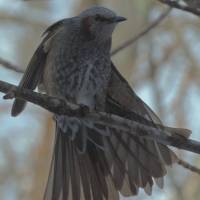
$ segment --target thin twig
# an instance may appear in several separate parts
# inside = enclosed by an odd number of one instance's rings
[[[178,164],[185,168],[185,169],[189,169],[191,171],[196,173],[200,175],[200,169],[197,167],[193,165],[192,165],[189,163],[181,159],[179,159],[178,162]]]
[[[166,4],[171,7],[174,8],[181,10],[186,11],[193,14],[197,16],[200,16],[200,9],[198,8],[194,8],[189,6],[185,4],[181,4],[177,1],[167,0],[157,0],[160,2]]]
[[[144,36],[148,33],[163,21],[166,17],[167,16],[168,16],[172,9],[170,6],[166,11],[159,16],[158,19],[157,19],[153,22],[147,27],[138,34],[132,38],[128,40],[121,45],[117,48],[115,49],[111,52],[111,56],[114,56],[115,55],[122,50],[129,46],[133,44],[139,39]]]
[[[200,154],[200,142],[188,139],[185,139],[177,137],[177,138],[170,136],[166,129],[159,129],[152,126],[141,123],[137,121],[130,120],[116,115],[102,112],[96,113],[98,112],[88,112],[83,116],[82,111],[80,106],[69,102],[65,100],[34,92],[30,90],[24,89],[19,89],[14,85],[0,80],[0,92],[7,93],[15,90],[15,97],[20,98],[38,105],[50,111],[51,112],[56,113],[62,115],[75,116],[81,118],[81,120],[88,120],[98,124],[104,125],[104,126],[118,130],[122,130],[124,132],[128,133],[135,134],[140,137],[144,137],[151,140],[154,140],[165,145],[169,145],[182,149]]]
[[[1,65],[6,68],[14,71],[20,73],[24,73],[24,71],[22,70],[17,66],[2,58],[0,58],[0,65]]]

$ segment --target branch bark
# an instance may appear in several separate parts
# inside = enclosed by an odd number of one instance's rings
[[[152,30],[157,26],[168,16],[172,9],[170,6],[166,11],[162,13],[159,17],[143,30],[137,34],[137,35],[130,39],[126,41],[121,45],[119,47],[115,49],[111,52],[111,56],[114,56],[115,55],[122,50],[129,46],[133,44],[138,40],[144,36]]]
[[[4,59],[0,57],[0,65],[1,65],[6,68],[14,71],[20,73],[24,73],[24,71],[22,70],[17,66]]]
[[[33,103],[40,106],[45,109],[56,114],[62,115],[75,116],[81,118],[84,120],[89,120],[102,125],[119,130],[126,132],[131,132],[131,134],[135,134],[139,132],[142,132],[142,134],[136,136],[144,137],[149,139],[154,140],[165,145],[173,146],[177,148],[200,154],[200,142],[190,139],[176,138],[168,135],[167,131],[156,128],[150,125],[152,124],[146,125],[139,122],[126,119],[113,114],[109,114],[104,112],[88,112],[83,115],[81,106],[71,103],[65,100],[52,97],[25,89],[19,89],[14,85],[0,80],[0,92],[7,94],[12,91],[15,93],[15,97],[20,98]],[[143,131],[137,131],[142,129]]]
[[[191,6],[191,5],[185,3],[185,4],[179,2],[181,1],[175,0],[158,0],[158,1],[171,7],[174,8],[184,11],[191,13],[199,17],[200,17],[200,8]]]

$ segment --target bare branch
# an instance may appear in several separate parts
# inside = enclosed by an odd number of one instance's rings
[[[167,5],[173,8],[179,9],[185,11],[186,11],[193,14],[197,16],[200,16],[200,9],[198,7],[194,8],[196,7],[192,7],[186,4],[180,3],[179,1],[171,0],[158,0],[158,1]]]
[[[187,169],[191,171],[200,175],[200,169],[198,167],[194,166],[187,162],[181,159],[179,159],[178,162],[179,166],[180,165],[186,169]]]
[[[200,154],[200,142],[188,139],[185,139],[177,137],[177,138],[170,136],[166,130],[159,129],[154,127],[150,125],[143,124],[138,121],[134,121],[123,118],[116,115],[106,113],[102,112],[96,113],[98,112],[87,112],[83,117],[81,106],[74,104],[62,99],[60,99],[43,94],[37,93],[30,90],[24,89],[19,90],[16,86],[0,80],[0,92],[7,93],[11,91],[15,91],[15,97],[20,98],[38,105],[54,113],[61,115],[76,116],[82,118],[82,120],[89,120],[95,123],[101,124],[108,127],[116,129],[121,130],[128,133],[135,134],[139,132],[143,134],[138,135],[136,136],[144,137],[158,142],[163,144],[173,146],[182,149]]]
[[[0,9],[0,21],[12,21],[10,22],[15,23],[26,26],[30,26],[39,28],[43,29],[47,27],[49,23],[47,22],[49,21],[44,19],[48,19],[48,16],[34,17],[34,13],[33,15],[28,15],[27,14],[25,18],[24,16],[25,14],[22,12],[8,12],[8,11],[4,9]],[[30,8],[29,10],[29,14],[31,12]]]
[[[133,44],[142,37],[146,35],[148,33],[163,21],[166,17],[171,12],[172,8],[168,8],[165,12],[161,14],[158,18],[147,27],[138,34],[132,38],[128,40],[121,45],[117,48],[115,49],[111,52],[111,56],[114,56],[115,55],[122,50],[129,46]]]
[[[15,70],[13,71],[20,73],[24,73],[24,71],[22,70],[17,66],[2,58],[0,58],[0,65],[2,65],[2,66],[11,70]]]

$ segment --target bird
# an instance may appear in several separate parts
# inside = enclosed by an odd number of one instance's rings
[[[100,112],[104,112],[117,115],[126,119],[134,120],[144,125],[153,127],[157,130],[170,133],[174,137],[178,136],[186,138],[191,134],[190,130],[179,128],[173,128],[164,126],[158,117],[151,109],[133,90],[129,84],[117,69],[111,59],[112,34],[119,22],[123,22],[127,19],[118,15],[113,11],[107,8],[100,6],[93,6],[81,12],[79,15],[61,20],[48,27],[44,33],[42,42],[36,50],[20,82],[19,87],[33,90],[37,87],[48,95],[60,98],[86,107],[91,111]],[[137,195],[141,187],[147,194],[151,196],[153,185],[156,184],[162,189],[164,184],[163,178],[167,172],[166,167],[178,162],[178,157],[170,148],[153,140],[138,136],[144,130],[135,128],[134,133],[116,129],[100,125],[87,120],[87,119],[63,115],[54,114],[54,118],[56,125],[54,150],[48,179],[46,189],[44,193],[44,200],[118,200],[121,194],[125,196]],[[18,116],[24,109],[26,104],[25,100],[16,98],[13,105],[11,113],[12,116]]]

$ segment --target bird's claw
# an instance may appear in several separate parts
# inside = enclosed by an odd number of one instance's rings
[[[6,93],[3,97],[3,99],[11,99],[15,98],[17,89],[14,87],[12,88],[7,92],[9,93]]]
[[[90,109],[87,105],[81,104],[79,104],[80,108],[80,113],[81,117],[83,117],[87,115],[90,111]]]

